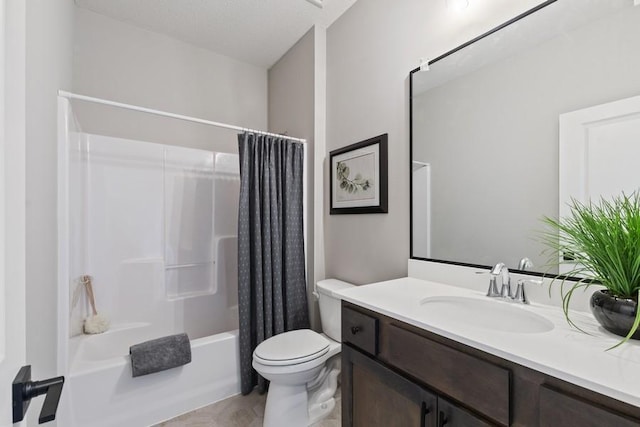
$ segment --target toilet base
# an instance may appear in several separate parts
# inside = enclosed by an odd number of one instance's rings
[[[328,416],[332,412],[336,405],[336,401],[333,397],[323,403],[319,403],[309,407],[309,418],[308,425],[311,425],[320,421]]]
[[[332,412],[337,403],[334,396],[337,386],[337,380],[340,370],[335,363],[329,365],[329,369],[325,368],[324,372],[320,374],[319,381],[310,390],[308,384],[298,386],[270,384],[264,414],[263,427],[304,427],[309,426],[323,419]]]
[[[268,391],[263,423],[263,427],[300,427],[309,425],[307,392],[306,383],[298,386],[284,385],[279,385],[272,382]]]

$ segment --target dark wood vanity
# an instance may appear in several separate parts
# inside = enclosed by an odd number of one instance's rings
[[[640,408],[628,404],[531,369],[350,303],[343,300],[342,313],[342,426],[372,427],[379,426],[417,427],[536,426],[623,427],[640,426]]]

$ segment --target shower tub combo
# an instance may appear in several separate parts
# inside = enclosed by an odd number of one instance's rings
[[[237,287],[237,243],[236,234],[239,176],[237,155],[130,140],[81,132],[73,119],[69,101],[60,97],[59,180],[59,305],[61,314],[59,319],[58,370],[67,377],[57,417],[64,427],[131,425],[151,425],[239,393]],[[132,378],[128,350],[131,345],[155,338],[186,331],[191,339],[192,363],[150,375]],[[89,312],[85,291],[79,279],[84,274],[92,275],[98,312],[110,318],[111,328],[103,334],[85,336],[82,332],[82,322]]]

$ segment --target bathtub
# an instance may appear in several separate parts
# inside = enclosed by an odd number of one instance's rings
[[[70,341],[70,353],[72,357],[58,415],[59,425],[66,427],[106,427],[119,426],[128,427],[149,426],[240,393],[238,345],[238,334],[237,330],[191,340],[192,362],[184,366],[157,373],[135,378],[131,377],[131,366],[128,351],[130,345],[160,336],[149,324],[135,323],[114,325],[108,332],[99,335],[74,337]]]

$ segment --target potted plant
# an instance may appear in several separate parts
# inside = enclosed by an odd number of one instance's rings
[[[564,314],[571,325],[576,326],[569,318],[569,303],[574,292],[594,285],[600,285],[591,298],[591,308],[595,317],[606,330],[624,337],[614,348],[630,339],[640,339],[640,314],[637,308],[640,291],[640,196],[637,191],[628,196],[623,194],[610,200],[601,199],[599,203],[592,202],[584,204],[572,199],[570,203],[571,212],[569,216],[558,220],[548,217],[542,218],[549,228],[543,232],[543,242],[551,248],[555,264],[567,264],[572,267],[565,275],[555,277],[562,281],[561,290]],[[568,282],[566,276],[577,276],[581,279],[574,282]]]

